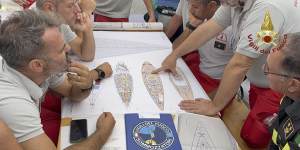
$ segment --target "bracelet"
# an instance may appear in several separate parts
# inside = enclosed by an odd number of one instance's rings
[[[186,27],[192,31],[194,31],[197,27],[194,26],[190,24],[189,20],[186,24]]]

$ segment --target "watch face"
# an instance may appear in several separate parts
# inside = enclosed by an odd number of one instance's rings
[[[189,21],[188,23],[187,21],[186,26],[187,28],[191,30],[195,30],[197,27],[192,26]]]
[[[98,68],[96,69],[98,73],[98,78],[101,80],[105,78],[105,72],[101,69]]]
[[[100,76],[102,80],[103,79],[105,78],[105,73],[102,69],[100,72]]]

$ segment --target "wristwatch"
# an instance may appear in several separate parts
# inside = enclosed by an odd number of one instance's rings
[[[105,78],[105,73],[102,69],[98,68],[93,69],[98,73],[98,80],[101,80]]]
[[[192,31],[194,31],[197,27],[194,26],[190,24],[189,20],[186,24],[186,27]]]

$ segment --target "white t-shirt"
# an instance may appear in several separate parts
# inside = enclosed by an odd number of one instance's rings
[[[274,28],[274,31],[279,33],[281,35],[288,33],[294,33],[300,31],[300,7],[298,3],[295,3],[295,0],[247,0],[244,5],[243,9],[238,7],[234,8],[222,6],[219,8],[213,18],[217,23],[225,28],[232,25],[233,33],[233,47],[237,52],[241,54],[253,58],[257,58],[254,64],[248,72],[247,76],[251,83],[257,86],[266,88],[268,87],[268,83],[263,73],[262,66],[266,61],[266,54],[260,53],[261,48],[256,49],[250,46],[252,41],[257,39],[256,35],[260,30],[263,23],[266,12],[267,11],[271,12],[270,13]],[[271,50],[271,47],[266,49]]]
[[[95,13],[98,14],[108,17],[113,18],[128,18],[130,13],[130,11],[132,4],[132,0],[96,0],[96,8]]]
[[[189,19],[189,5],[187,0],[180,0],[180,1],[177,8],[176,13],[176,15],[181,16],[182,16],[183,22],[183,27],[185,31],[186,26],[185,26]]]
[[[66,43],[70,43],[72,41],[77,37],[76,33],[72,31],[72,30],[68,24],[61,24],[59,27],[59,31],[63,34],[64,40]],[[29,8],[35,11],[44,11],[42,10],[41,10],[35,7],[37,6],[33,5],[33,6]]]
[[[222,77],[226,66],[234,54],[233,49],[230,44],[232,39],[232,31],[231,27],[228,27],[227,29],[222,32],[216,37],[207,42],[200,48],[198,50],[200,57],[200,70],[204,73],[215,79],[221,79]]]
[[[61,75],[54,76],[45,81],[41,86],[39,86],[33,82],[33,81],[14,69],[8,66],[3,59],[0,68],[0,118],[6,122],[11,130],[13,131],[14,135],[19,143],[28,140],[44,133],[41,122],[40,115],[40,111],[41,101],[43,100],[45,92],[47,91],[48,87],[54,88],[63,83],[65,76]]]
[[[77,37],[76,33],[71,30],[70,26],[65,24],[61,24],[59,27],[60,32],[63,34],[64,40],[66,43],[70,43],[72,41]]]
[[[232,57],[234,53],[230,43],[231,43],[232,37],[232,31],[231,27],[229,27],[221,33],[216,37],[206,43],[200,48],[199,47],[198,51],[200,55],[200,60],[201,62],[199,66],[201,71],[206,74],[212,78],[217,79],[221,79],[223,75],[224,70],[229,61]],[[183,20],[183,25],[185,28],[185,26],[189,19],[189,5],[187,0],[180,0],[176,13],[178,15],[182,16]]]

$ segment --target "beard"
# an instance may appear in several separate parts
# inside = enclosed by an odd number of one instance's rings
[[[47,63],[47,64],[48,65],[44,66],[44,75],[47,77],[56,76],[56,75],[65,73],[68,69],[68,65],[67,56],[66,54],[66,59],[65,59],[61,62],[56,62],[50,59],[51,58],[46,59]]]

